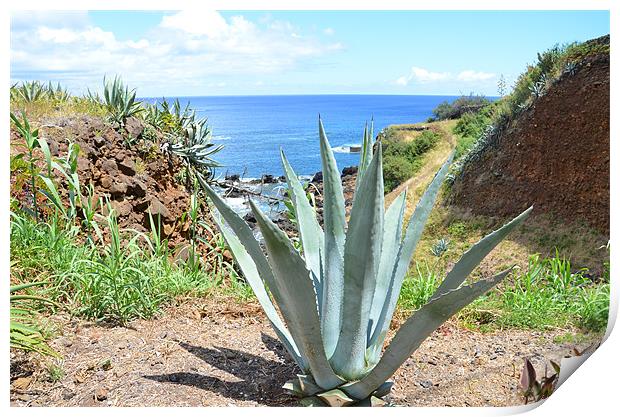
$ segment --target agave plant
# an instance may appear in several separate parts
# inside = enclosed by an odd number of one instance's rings
[[[117,122],[120,126],[124,126],[125,121],[128,117],[133,116],[143,111],[143,108],[136,99],[136,90],[131,90],[126,86],[125,86],[119,77],[115,77],[112,81],[104,78],[104,102],[107,108],[113,122]]]
[[[184,136],[177,139],[172,134],[172,140],[178,142],[169,144],[169,150],[174,154],[180,157],[190,166],[209,177],[213,177],[213,169],[221,165],[211,157],[224,147],[211,142],[211,132],[206,122],[206,118],[189,124],[185,129]]]
[[[433,256],[437,257],[441,257],[449,248],[449,240],[445,239],[446,238],[442,238],[438,240],[437,240],[435,244],[431,247],[431,252]]]
[[[404,191],[385,211],[381,143],[373,154],[372,135],[366,130],[358,174],[360,178],[356,190],[348,224],[345,219],[345,205],[340,174],[322,124],[319,118],[319,131],[324,183],[323,229],[319,224],[315,213],[306,196],[302,185],[282,152],[281,157],[296,215],[302,251],[297,251],[286,235],[251,201],[251,207],[263,237],[268,257],[264,255],[249,226],[202,180],[202,185],[222,217],[214,216],[242,272],[252,288],[279,338],[301,370],[300,374],[283,387],[308,402],[338,406],[355,404],[378,405],[394,384],[388,379],[429,335],[450,317],[498,283],[509,273],[508,269],[490,278],[467,285],[462,284],[475,267],[505,236],[525,219],[531,208],[475,245],[457,262],[427,303],[402,325],[382,354],[383,348],[405,274],[452,158],[443,165],[420,200],[408,224],[404,224],[406,197]]]
[[[45,90],[47,95],[50,99],[55,100],[62,103],[68,101],[71,96],[66,88],[61,87],[60,83],[57,83],[55,87],[50,80]]]
[[[23,81],[20,85],[16,87],[17,95],[26,102],[34,102],[42,98],[45,94],[45,89],[43,85],[38,81]]]

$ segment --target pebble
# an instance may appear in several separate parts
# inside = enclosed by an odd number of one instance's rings
[[[33,377],[21,377],[16,379],[15,379],[12,384],[15,389],[21,390],[25,390],[30,385],[32,378]]]
[[[75,396],[76,394],[72,390],[66,389],[62,391],[62,398],[65,400],[69,400]]]
[[[98,388],[95,392],[95,399],[99,401],[103,401],[107,399],[107,395],[108,393],[107,389],[103,388]]]
[[[418,384],[422,387],[427,389],[433,386],[433,383],[430,381],[419,381]]]

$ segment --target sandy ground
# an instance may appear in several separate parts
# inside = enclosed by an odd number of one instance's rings
[[[278,341],[257,304],[253,303],[243,305],[227,300],[187,301],[179,306],[169,308],[156,319],[135,321],[128,327],[108,327],[66,317],[54,318],[63,333],[50,343],[63,356],[61,376],[52,382],[47,369],[51,360],[11,352],[11,406],[293,406],[298,404],[282,390],[281,386],[299,371]],[[488,334],[483,334],[461,329],[453,323],[448,323],[435,332],[405,363],[394,376],[395,386],[389,398],[393,405],[408,406],[506,406],[523,404],[517,384],[524,357],[529,357],[541,372],[546,361],[569,355],[575,345],[553,343],[554,337],[564,333],[558,330],[543,333],[511,330]],[[577,347],[583,348],[593,342],[584,342]]]

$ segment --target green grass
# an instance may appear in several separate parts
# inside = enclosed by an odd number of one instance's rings
[[[513,278],[497,289],[470,306],[460,317],[464,322],[474,326],[483,325],[492,328],[503,328],[507,327],[537,329],[578,327],[588,331],[601,332],[605,330],[609,311],[609,285],[593,282],[581,271],[571,272],[570,262],[560,257],[543,259],[534,254],[526,271],[516,271]],[[490,313],[485,316],[481,312]]]
[[[49,364],[47,368],[48,376],[48,380],[53,383],[60,382],[65,376],[66,375],[64,370],[61,365],[53,364]]]
[[[483,331],[490,331],[508,328],[535,329],[542,330],[551,328],[578,329],[599,333],[604,331],[607,325],[609,310],[609,283],[593,281],[586,275],[586,270],[573,271],[570,262],[558,255],[550,258],[542,258],[538,255],[532,255],[526,269],[515,269],[511,277],[499,287],[477,300],[459,314],[457,319],[466,327]],[[438,260],[433,263],[426,261],[416,262],[404,281],[399,300],[400,311],[409,313],[418,309],[427,302],[441,281],[444,275],[442,263]]]
[[[435,290],[439,286],[441,279],[427,264],[417,263],[415,268],[409,271],[409,274],[405,277],[399,298],[398,304],[401,309],[407,311],[414,311],[420,308],[428,301]]]
[[[223,261],[220,251],[213,250],[214,258],[212,267],[173,263],[164,248],[167,242],[157,242],[153,237],[135,232],[119,230],[114,218],[110,216],[105,227],[110,237],[108,243],[93,245],[85,243],[73,227],[67,226],[55,217],[50,218],[47,223],[34,221],[26,216],[14,215],[11,222],[11,266],[12,278],[18,282],[25,282],[33,277],[50,283],[37,292],[61,303],[73,314],[100,321],[106,321],[124,324],[135,318],[148,318],[157,313],[162,305],[180,296],[205,296],[219,286],[224,287],[224,278],[233,275],[231,293],[239,292],[245,296],[247,290],[237,281],[230,265]]]

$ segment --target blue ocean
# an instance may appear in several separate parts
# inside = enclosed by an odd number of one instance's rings
[[[296,172],[301,175],[311,175],[321,170],[318,134],[318,117],[320,113],[330,143],[336,151],[335,156],[340,170],[346,166],[358,165],[359,153],[342,152],[343,148],[361,142],[365,122],[374,117],[375,135],[383,128],[389,125],[422,122],[432,115],[432,110],[443,101],[457,98],[452,96],[359,95],[288,95],[284,96],[231,96],[209,97],[178,97],[182,105],[190,101],[190,107],[196,110],[198,116],[208,118],[214,142],[226,146],[215,158],[224,166],[218,170],[218,174],[239,174],[247,178],[258,178],[264,174],[283,175],[279,153],[281,147]]]

